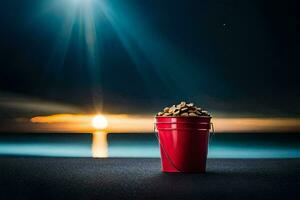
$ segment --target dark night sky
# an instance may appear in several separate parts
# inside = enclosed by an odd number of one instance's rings
[[[3,0],[0,4],[0,92],[26,96],[76,106],[90,112],[102,102],[103,112],[126,113],[154,113],[163,106],[183,100],[194,101],[212,112],[239,115],[247,114],[261,116],[300,116],[300,94],[299,85],[300,19],[297,5],[291,1],[274,1],[252,0],[247,1],[229,0],[199,0],[171,1],[153,0],[149,1],[133,0],[119,0],[108,1],[111,11],[117,17],[115,27],[98,8],[94,20],[97,39],[93,44],[96,48],[95,58],[91,59],[90,50],[83,38],[85,33],[80,27],[82,22],[77,14],[74,19],[74,26],[68,38],[63,35],[65,17],[68,10],[66,1],[54,9],[43,10],[44,6],[50,4],[51,0]]]

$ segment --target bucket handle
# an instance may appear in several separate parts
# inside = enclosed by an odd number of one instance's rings
[[[214,124],[211,122],[210,123],[212,131],[209,136],[209,144],[210,144],[213,138],[213,137],[215,134]]]
[[[156,125],[156,123],[154,123],[153,130],[156,137],[158,141],[161,148],[166,156],[168,160],[171,164],[177,171],[182,172],[182,170],[181,170],[177,167],[176,166],[171,158],[167,152],[162,144],[161,144],[159,136],[156,131],[157,130]],[[209,137],[210,141],[209,139],[210,142],[213,136],[214,134],[215,136],[215,131],[214,126],[212,122],[210,122],[212,129],[212,133]]]
[[[211,121],[210,123],[212,130],[212,134],[210,136],[210,140],[215,134],[215,132],[214,125]]]

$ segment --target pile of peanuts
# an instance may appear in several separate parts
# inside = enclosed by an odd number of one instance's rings
[[[201,116],[210,116],[210,115],[207,111],[203,110],[200,108],[195,106],[194,103],[187,103],[183,101],[180,104],[171,106],[172,107],[165,107],[163,110],[163,112],[159,112],[156,116],[181,116],[186,117],[190,116],[194,117]]]

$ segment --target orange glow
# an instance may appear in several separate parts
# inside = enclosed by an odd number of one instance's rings
[[[93,132],[95,128],[98,129],[95,125],[95,123],[99,123],[99,119],[95,121],[95,115],[85,115],[63,114],[55,114],[57,115],[43,116],[39,116],[31,118],[31,123],[32,121],[31,127],[33,127],[35,131],[40,132],[42,131],[41,128],[44,127],[44,131],[51,132]],[[120,114],[118,115],[103,115],[107,121],[107,124],[105,121],[105,127],[106,125],[105,131],[111,133],[116,132],[120,133],[127,132],[135,133],[146,132],[153,132],[153,125],[154,119],[148,116],[140,116]]]
[[[21,120],[15,121],[13,125],[6,129],[5,131],[36,132],[68,132],[91,133],[95,130],[91,123],[93,118],[96,115],[84,115],[62,114],[58,114],[54,115],[33,117],[28,123],[28,120]],[[213,118],[214,127],[216,132],[300,132],[300,118]],[[139,115],[126,115],[122,114],[116,115],[103,114],[107,120],[108,124],[104,131],[111,133],[125,133],[130,132],[130,133],[153,132],[153,126],[154,120],[153,116]]]
[[[223,119],[217,118],[213,120],[217,133],[218,132],[299,132],[300,130],[300,119],[296,118],[235,118]]]
[[[90,121],[92,116],[87,115],[83,115],[65,114],[53,114],[55,115],[45,116],[39,116],[31,118],[31,122],[36,123],[67,123],[72,122],[70,123],[75,123],[77,122],[82,123]]]

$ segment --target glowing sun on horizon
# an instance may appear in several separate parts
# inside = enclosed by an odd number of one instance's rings
[[[108,124],[108,122],[106,118],[102,115],[97,115],[93,117],[92,120],[92,125],[95,129],[100,130],[102,130],[106,128]]]

